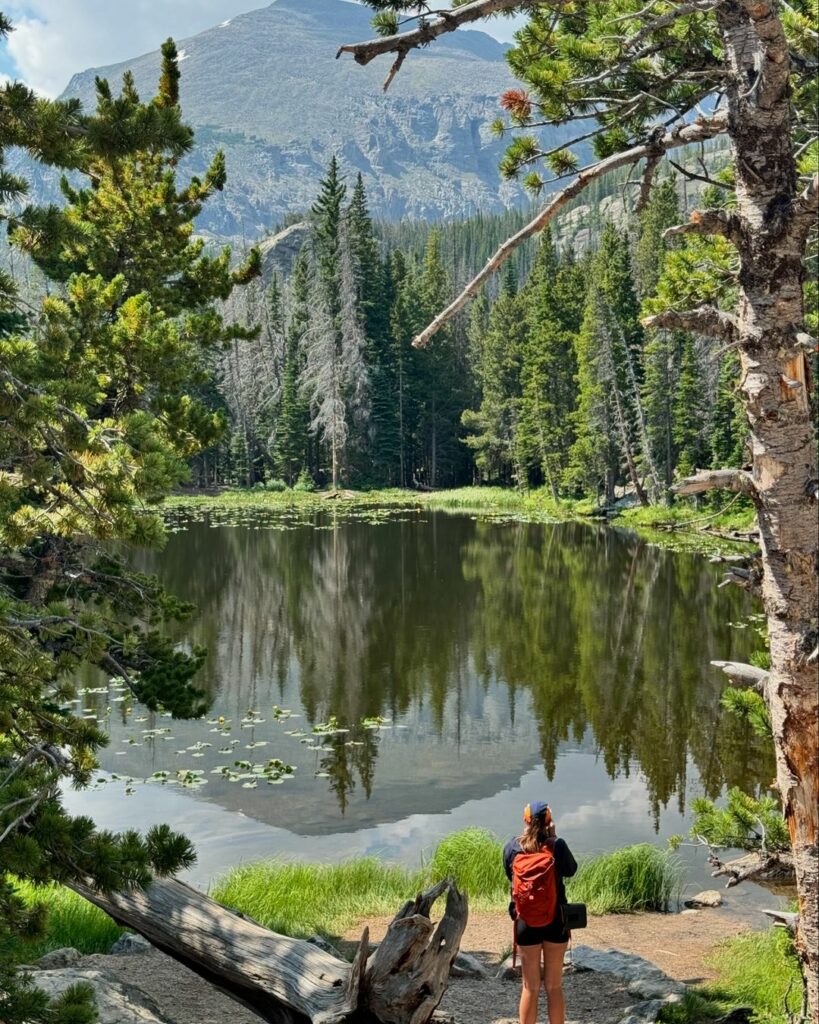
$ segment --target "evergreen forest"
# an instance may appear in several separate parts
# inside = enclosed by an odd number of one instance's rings
[[[674,480],[695,470],[744,462],[745,427],[738,395],[739,363],[734,350],[715,350],[689,331],[645,328],[641,320],[682,289],[691,289],[707,261],[710,286],[723,293],[731,287],[732,257],[724,245],[683,246],[663,234],[681,218],[679,176],[665,175],[642,212],[623,225],[604,220],[579,252],[572,239],[556,245],[551,229],[506,265],[496,281],[426,349],[413,348],[412,340],[461,282],[477,270],[521,215],[420,228],[373,224],[360,175],[350,190],[333,160],[309,218],[310,232],[290,276],[251,284],[246,315],[260,330],[255,338],[238,342],[217,363],[214,408],[225,410],[230,427],[218,445],[195,458],[192,481],[199,486],[280,487],[410,487],[432,489],[482,482],[525,489],[546,486],[554,498],[588,496],[608,505],[627,490],[645,504],[667,501]],[[724,193],[711,185],[703,198],[717,209]]]

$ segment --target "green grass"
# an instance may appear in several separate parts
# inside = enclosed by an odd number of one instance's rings
[[[476,909],[494,909],[507,906],[509,899],[509,885],[502,863],[502,846],[494,834],[486,829],[472,828],[453,833],[442,840],[435,849],[422,871],[422,882],[433,883],[451,876],[460,888],[469,894],[471,908]]]
[[[456,832],[442,840],[416,870],[369,857],[330,865],[269,861],[239,866],[215,883],[211,895],[221,903],[243,912],[279,933],[305,937],[316,933],[336,937],[369,916],[393,915],[403,902],[440,879],[451,876],[469,896],[472,910],[506,910],[510,889],[502,865],[502,845],[489,830],[474,828]],[[647,843],[598,856],[582,863],[577,876],[567,884],[569,900],[587,903],[591,914],[667,909],[679,888],[679,869],[673,856]],[[45,937],[21,946],[17,959],[32,960],[52,949],[71,946],[85,953],[106,952],[123,932],[107,915],[71,891],[59,886],[36,887],[20,881],[19,892],[29,905],[45,904],[49,909]]]
[[[753,933],[728,940],[720,946],[712,962],[718,973],[717,980],[690,990],[683,1005],[665,1010],[661,1019],[668,1024],[701,1024],[727,1014],[733,1008],[747,1006],[754,1010],[753,1020],[759,1024],[789,1024],[788,1011],[796,1013],[801,1005],[802,981],[791,937],[782,929],[772,928],[765,932]]]
[[[638,844],[598,856],[581,864],[577,873],[567,884],[567,896],[570,902],[585,902],[591,914],[624,913],[636,911],[669,911],[676,902],[683,882],[683,872],[679,861],[672,852],[647,844]]]
[[[44,904],[47,908],[46,929],[43,937],[23,944],[20,951],[23,959],[34,959],[51,950],[66,947],[73,947],[86,954],[107,952],[123,931],[108,915],[69,889],[57,885],[35,886],[25,881],[15,882],[18,893],[29,907]]]
[[[547,487],[525,492],[509,488],[491,487],[466,487],[432,492],[419,492],[394,488],[368,491],[347,492],[329,501],[326,492],[307,493],[290,490],[275,492],[245,489],[229,490],[213,495],[178,495],[166,500],[166,507],[179,510],[187,508],[221,511],[251,509],[274,512],[295,511],[308,514],[332,510],[351,511],[370,508],[420,508],[527,522],[550,522],[584,519],[596,513],[595,502],[591,499],[554,501]],[[753,509],[739,504],[731,506],[724,514],[703,522],[703,517],[710,514],[707,509],[701,512],[689,504],[681,504],[671,507],[659,506],[625,509],[614,521],[635,530],[648,540],[661,546],[710,550],[727,544],[700,531],[707,524],[711,529],[748,531],[754,520]]]
[[[468,894],[473,910],[505,910],[509,899],[509,884],[503,871],[500,842],[492,833],[482,829],[467,829],[446,837],[416,871],[371,859],[353,860],[337,865],[299,864],[270,861],[238,867],[216,883],[211,894],[221,902],[243,912],[276,931],[295,936],[307,936],[314,933],[337,936],[367,917],[395,913],[401,903],[431,883],[451,875]],[[675,857],[654,847],[644,844],[594,858],[582,864],[578,876],[567,885],[569,900],[587,903],[592,914],[668,909],[680,887],[680,871]]]
[[[314,934],[338,936],[364,916],[394,914],[401,904],[417,892],[412,873],[400,867],[386,865],[374,858],[364,858],[336,865],[296,864],[271,861],[240,866],[215,884],[211,894],[219,902],[247,914],[262,924],[282,934],[304,938]]]

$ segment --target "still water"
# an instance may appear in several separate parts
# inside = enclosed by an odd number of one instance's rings
[[[737,588],[718,588],[721,570],[696,554],[663,552],[616,528],[578,524],[530,524],[405,510],[312,516],[247,512],[178,514],[165,550],[142,563],[178,595],[197,605],[181,636],[210,652],[200,680],[212,703],[206,720],[173,721],[132,704],[115,689],[82,695],[83,711],[107,722],[111,743],[101,756],[107,780],[91,793],[67,795],[71,808],[92,813],[101,825],[118,828],[166,820],[190,834],[200,852],[193,878],[202,883],[239,861],[275,855],[324,860],[370,852],[413,863],[443,834],[470,825],[486,826],[503,835],[518,829],[523,803],[545,797],[553,806],[559,830],[580,855],[640,841],[660,842],[689,828],[691,799],[701,794],[716,798],[730,785],[758,789],[774,776],[773,760],[745,726],[719,707],[724,677],[708,663],[715,658],[744,660],[759,643],[752,605]],[[274,757],[296,767],[292,775],[260,774]],[[699,851],[690,854],[692,884],[705,880]]]

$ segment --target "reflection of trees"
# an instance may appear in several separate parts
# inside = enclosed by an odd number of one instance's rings
[[[669,554],[609,528],[568,525],[545,531],[533,526],[483,527],[464,554],[465,573],[481,584],[479,665],[514,687],[528,686],[538,718],[544,762],[551,778],[559,744],[590,725],[609,775],[628,772],[635,761],[645,775],[655,817],[676,791],[681,811],[684,807],[687,758],[692,757],[707,795],[716,796],[724,785],[760,785],[774,769],[766,745],[720,709],[722,679],[709,665],[710,658],[747,656],[747,639],[727,625],[748,610],[743,594],[715,589],[713,575],[700,557]]]
[[[360,521],[335,522],[331,514],[316,520],[317,530],[210,529],[203,523],[173,537],[160,562],[165,583],[198,606],[193,637],[212,651],[205,682],[244,705],[284,692],[288,679],[297,679],[304,711],[312,724],[333,715],[354,732],[327,738],[322,766],[343,810],[357,779],[367,797],[372,790],[378,739],[371,731],[353,729],[364,716],[386,715],[395,719],[412,707],[429,706],[437,730],[457,742],[462,722],[461,695],[498,682],[507,686],[512,721],[523,693],[537,722],[543,759],[551,778],[561,743],[580,741],[590,726],[601,758],[611,777],[639,765],[647,780],[655,817],[675,792],[683,808],[688,760],[694,761],[707,796],[716,796],[724,784],[755,785],[768,779],[773,769],[765,747],[720,708],[721,676],[707,665],[711,657],[746,659],[750,639],[727,625],[748,611],[744,594],[715,588],[713,571],[699,557],[666,553],[610,528],[486,523],[459,517],[432,516],[429,522],[394,522],[375,527]]]

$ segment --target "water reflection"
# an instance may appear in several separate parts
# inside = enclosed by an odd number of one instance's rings
[[[145,732],[172,724],[135,710],[113,716],[105,768],[137,777],[182,767],[204,771],[202,797],[303,834],[356,830],[422,813],[441,813],[517,785],[525,773],[541,762],[550,781],[570,750],[589,754],[611,780],[638,772],[647,801],[646,837],[658,828],[669,803],[682,815],[691,792],[717,797],[726,784],[753,789],[772,778],[773,765],[764,745],[719,706],[723,677],[708,666],[712,657],[746,660],[754,644],[749,631],[732,627],[752,610],[744,593],[716,587],[717,569],[702,558],[651,548],[624,531],[576,524],[544,525],[486,521],[426,513],[369,523],[352,517],[320,516],[307,525],[285,519],[249,519],[240,526],[191,521],[150,564],[174,592],[196,603],[199,612],[185,634],[211,651],[202,679],[225,726],[173,722],[171,735]],[[280,757],[299,766],[295,777],[276,787],[231,784],[212,772],[232,757]],[[333,715],[350,731],[320,738],[318,750],[308,750],[298,734]],[[379,715],[390,720],[391,729],[362,728],[360,722]],[[302,718],[273,721],[273,704],[298,712]],[[572,807],[571,780],[564,775],[562,805]]]

